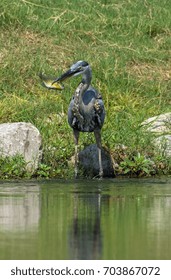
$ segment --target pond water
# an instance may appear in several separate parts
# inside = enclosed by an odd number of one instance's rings
[[[58,260],[81,259],[104,259],[108,260],[113,259],[171,259],[171,179],[129,180],[119,180],[115,179],[107,180],[83,180],[63,181],[28,182],[0,183],[0,259],[54,259]]]

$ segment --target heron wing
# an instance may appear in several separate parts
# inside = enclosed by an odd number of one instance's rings
[[[100,129],[103,125],[105,117],[105,113],[104,104],[103,102],[101,93],[97,90],[91,86],[90,85],[91,92],[92,90],[95,94],[94,107],[93,105],[95,113],[96,123]]]
[[[101,128],[103,125],[105,117],[105,113],[104,104],[101,96],[100,98],[96,98],[94,105],[95,113],[96,118],[98,123],[99,128]]]

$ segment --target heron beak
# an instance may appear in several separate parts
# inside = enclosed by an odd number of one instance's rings
[[[56,79],[55,79],[53,83],[57,82],[61,82],[73,76],[78,73],[79,73],[78,69],[74,70],[72,69],[67,70],[66,72]]]

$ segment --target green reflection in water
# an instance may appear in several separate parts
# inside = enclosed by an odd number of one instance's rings
[[[113,180],[70,181],[72,182],[58,181],[49,181],[42,183],[9,183],[0,184],[0,259],[116,259],[171,259],[171,220],[170,216],[171,210],[171,181],[167,180],[158,180],[154,181],[146,180],[137,180],[119,181],[112,179]]]

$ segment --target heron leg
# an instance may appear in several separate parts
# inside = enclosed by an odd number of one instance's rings
[[[100,130],[95,130],[94,133],[96,141],[96,142],[98,149],[99,166],[99,177],[101,178],[103,177],[103,173],[102,160],[102,151],[101,138],[101,134]]]
[[[79,131],[77,130],[73,130],[74,136],[75,150],[75,178],[77,178],[78,174],[78,145],[79,135]]]

